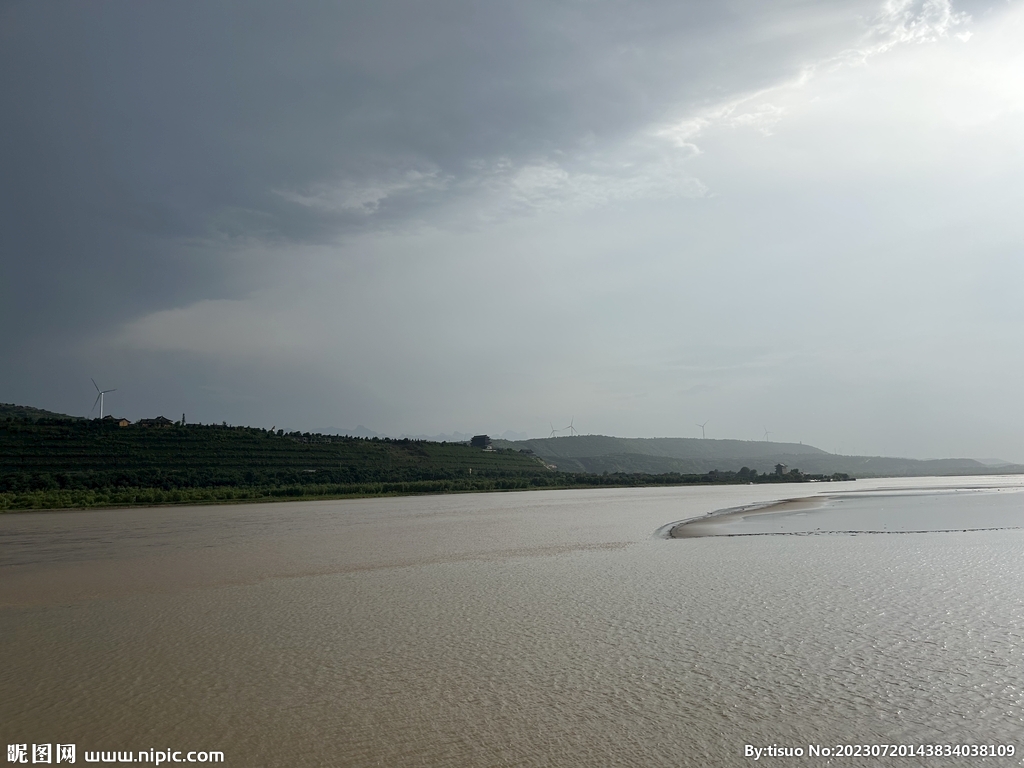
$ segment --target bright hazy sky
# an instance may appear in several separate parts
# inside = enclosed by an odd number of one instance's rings
[[[844,453],[1024,459],[1024,5],[1020,2],[826,2],[531,0],[495,2],[252,3],[14,0],[0,8],[0,400],[85,415],[96,397],[89,377],[109,389],[107,412],[311,430],[365,426],[387,434],[514,431],[546,437],[551,424],[618,436],[698,436],[706,420],[708,437],[801,441]]]

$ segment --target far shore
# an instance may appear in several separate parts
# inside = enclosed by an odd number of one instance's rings
[[[366,483],[351,491],[328,489],[320,493],[302,493],[300,487],[278,488],[186,488],[167,491],[161,489],[143,488],[110,489],[98,491],[43,491],[24,494],[0,493],[0,514],[46,511],[217,505],[227,504],[442,495],[481,493],[581,489],[716,486],[745,486],[752,483],[736,481],[734,473],[683,476],[639,474],[620,476],[578,475],[560,473],[562,478],[572,482],[555,482],[536,485],[528,480],[512,483],[494,483],[483,477],[469,488],[460,483]],[[770,480],[753,483],[759,485],[808,485],[808,480],[785,482],[766,476]]]
[[[358,493],[297,496],[273,496],[243,497],[227,499],[202,499],[149,503],[131,502],[111,504],[79,505],[48,507],[33,507],[0,509],[0,515],[8,515],[28,513],[90,511],[96,510],[221,506],[272,503],[282,503],[384,498],[504,493],[525,493],[550,491],[612,488],[689,487],[697,484],[665,485],[661,484],[643,485],[633,484],[605,485],[569,485],[525,488],[457,489],[433,492],[397,491],[378,493]],[[726,485],[710,483],[705,485]]]

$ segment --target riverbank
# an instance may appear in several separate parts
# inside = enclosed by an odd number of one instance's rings
[[[479,475],[458,480],[368,483],[358,484],[233,487],[165,488],[113,487],[94,489],[52,489],[0,494],[0,514],[35,511],[108,508],[204,505],[293,501],[311,501],[451,494],[550,490],[771,484],[832,482],[832,478],[813,478],[796,475],[780,477],[765,475],[754,478],[746,474],[731,472],[714,472],[703,475],[660,475],[634,474],[598,475],[547,472],[533,477],[488,477]]]

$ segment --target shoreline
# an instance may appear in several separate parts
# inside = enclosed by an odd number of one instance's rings
[[[201,498],[153,502],[139,501],[126,501],[122,503],[105,503],[82,505],[71,504],[62,506],[18,507],[0,508],[0,515],[40,512],[83,511],[105,509],[184,507],[283,502],[301,502],[354,499],[501,493],[568,490],[646,488],[713,487],[742,487],[749,483],[724,482],[681,482],[677,483],[655,482],[646,483],[638,482],[617,484],[608,482],[590,484],[582,483],[504,488],[480,488],[432,490],[394,490],[366,493],[336,493],[301,495],[265,495],[236,498]],[[807,485],[798,481],[790,483],[759,483],[756,485]],[[736,511],[735,508],[712,513]],[[678,521],[669,525],[682,524]],[[151,489],[137,489],[143,491]]]
[[[266,495],[235,498],[201,498],[155,502],[135,501],[78,505],[0,508],[0,517],[17,514],[103,510],[214,506],[269,503],[327,501],[337,500],[480,494],[574,490],[645,488],[718,487],[736,487],[752,485],[748,483],[723,482],[635,483],[610,483],[553,485],[511,488],[488,488],[450,489],[431,491],[401,490],[367,493],[333,493],[309,495]],[[659,527],[653,534],[656,538],[694,538],[698,536],[679,530],[685,527],[729,515],[754,514],[779,510],[787,505],[821,505],[833,499],[854,495],[873,495],[904,491],[903,487],[896,485],[876,488],[852,489],[812,496],[785,498],[711,511],[696,517],[676,520]],[[961,476],[965,483],[940,486],[934,490],[959,492],[989,490],[992,485],[979,483],[980,477],[975,475]],[[1013,474],[983,476],[987,479],[1021,480],[1021,476]],[[806,482],[773,483],[757,483],[757,485],[804,486]],[[928,478],[891,477],[871,480],[919,480]],[[933,476],[929,479],[953,480],[956,476]],[[926,494],[934,491],[922,489]]]

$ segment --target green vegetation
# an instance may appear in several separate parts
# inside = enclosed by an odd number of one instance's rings
[[[112,421],[10,416],[0,419],[0,511],[178,503],[200,503],[550,488],[804,481],[834,479],[791,472],[784,475],[759,473],[745,468],[737,472],[710,472],[702,474],[580,473],[552,471],[529,452],[508,448],[485,450],[460,443],[355,438],[221,425],[119,426]]]

